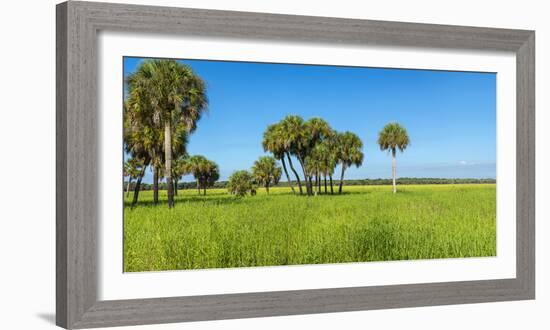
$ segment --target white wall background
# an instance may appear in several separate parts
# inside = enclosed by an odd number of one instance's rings
[[[0,175],[0,304],[4,312],[0,319],[0,329],[54,329],[55,293],[55,18],[55,1],[28,0],[5,2],[0,12],[1,35],[0,104]],[[550,183],[546,168],[550,167],[548,147],[542,142],[550,140],[550,133],[548,129],[550,98],[550,24],[546,2],[533,0],[512,1],[492,0],[429,1],[425,0],[367,1],[276,0],[263,1],[231,0],[145,1],[133,0],[121,2],[218,9],[419,22],[527,29],[536,30],[537,50],[537,299],[533,301],[435,307],[237,320],[138,327],[145,329],[259,329],[302,328],[331,329],[335,328],[356,329],[372,328],[443,329],[550,329],[550,255],[549,194],[543,188]],[[38,184],[40,188],[30,189]]]

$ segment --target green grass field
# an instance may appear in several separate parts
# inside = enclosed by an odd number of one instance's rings
[[[127,199],[124,211],[124,270],[128,272],[142,271],[308,264],[491,256],[496,256],[496,184],[478,184],[474,185],[420,185],[399,186],[397,195],[391,194],[391,186],[345,186],[343,195],[293,196],[288,188],[272,188],[269,196],[260,188],[257,196],[240,198],[229,195],[225,189],[209,189],[206,196],[198,196],[196,190],[180,190],[173,210],[166,207],[165,192],[161,190],[161,204],[152,205],[152,191],[141,192],[139,205],[131,209]]]

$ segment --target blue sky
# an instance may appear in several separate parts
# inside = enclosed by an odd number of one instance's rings
[[[376,145],[378,133],[387,122],[397,121],[407,129],[412,144],[404,152],[397,155],[397,177],[486,178],[496,178],[496,73],[484,73],[326,66],[190,60],[181,60],[194,70],[206,83],[209,100],[209,112],[200,120],[196,131],[190,138],[188,148],[189,154],[202,154],[220,165],[221,180],[225,180],[234,170],[249,169],[258,156],[265,155],[261,145],[262,136],[266,127],[290,114],[300,115],[306,120],[312,117],[322,117],[337,131],[352,131],[363,140],[365,159],[362,167],[349,169],[346,173],[346,179],[391,178],[391,157]],[[133,73],[143,59],[124,57],[124,76]],[[148,169],[143,182],[151,183],[152,176]],[[194,180],[186,176],[183,181]]]

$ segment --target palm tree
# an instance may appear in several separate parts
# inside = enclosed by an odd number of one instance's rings
[[[304,143],[304,123],[301,117],[293,115],[289,115],[279,122],[277,129],[277,137],[279,140],[286,155],[290,167],[296,178],[301,195],[303,193],[301,180],[299,175],[294,167],[292,160],[292,155],[296,156],[301,164],[304,162],[298,158],[298,155],[305,146]],[[305,171],[303,169],[305,180],[308,180]]]
[[[206,188],[213,185],[219,178],[219,168],[217,164],[207,159],[203,156],[199,155],[195,155],[188,158],[183,166],[183,172],[192,174],[195,178],[197,183],[197,190],[199,194],[202,187],[203,189],[203,194],[206,195]]]
[[[207,106],[207,101],[204,82],[186,65],[173,60],[145,60],[128,79],[129,99],[138,94],[142,100],[146,100],[154,122],[159,124],[163,128],[165,175],[167,181],[168,199],[169,208],[173,207],[174,203],[173,194],[172,172],[171,168],[173,155],[172,136],[176,128],[181,124],[189,134],[194,131],[197,123]]]
[[[178,194],[178,184],[179,180],[183,175],[187,174],[185,164],[186,166],[187,156],[188,155],[184,155],[179,157],[173,161],[172,172],[172,179],[174,186],[174,195],[177,196]]]
[[[197,186],[197,190],[198,194],[200,194],[201,182],[200,180],[201,176],[201,167],[203,163],[207,161],[207,159],[203,156],[199,155],[196,155],[189,157],[185,162],[183,166],[185,172],[191,174],[195,178]]]
[[[281,168],[276,163],[276,159],[272,157],[268,156],[261,156],[258,160],[254,162],[252,169],[252,174],[256,181],[258,183],[264,186],[266,190],[267,194],[269,194],[269,188],[271,184],[275,185],[279,182],[281,175]]]
[[[349,132],[346,132],[337,134],[338,156],[338,160],[341,166],[341,176],[339,186],[339,194],[341,194],[343,185],[344,177],[345,170],[353,165],[357,167],[361,166],[363,161],[362,142],[358,136],[353,133]]]
[[[217,180],[219,179],[220,175],[219,168],[217,164],[215,162],[208,160],[204,167],[202,179],[203,181],[202,186],[203,184],[203,194],[206,195],[206,188],[208,187],[212,187]]]
[[[280,122],[280,127],[283,140],[283,144],[286,150],[288,150],[288,159],[292,169],[297,177],[298,176],[292,165],[290,155],[294,155],[298,160],[302,168],[306,185],[307,193],[311,194],[309,182],[309,176],[305,164],[305,158],[307,155],[307,151],[310,143],[308,134],[309,132],[305,125],[304,121],[301,117],[294,115],[289,115]]]
[[[287,153],[287,151],[284,146],[280,124],[274,124],[269,126],[264,133],[263,137],[262,144],[264,151],[268,151],[272,153],[276,160],[280,160],[286,177],[293,194],[295,190],[287,170],[285,158]],[[299,179],[297,176],[297,180],[299,183]],[[300,192],[301,190],[301,182],[300,184]]]
[[[410,142],[406,129],[396,122],[392,122],[385,125],[381,132],[380,130],[378,141],[381,150],[386,150],[392,154],[392,173],[393,189],[393,193],[396,193],[396,152],[398,148],[402,152],[406,149]]]
[[[334,132],[328,123],[324,120],[320,118],[315,117],[308,120],[305,124],[307,131],[308,129],[309,146],[311,150],[316,144],[322,140],[333,136]]]
[[[336,146],[334,137],[330,137],[323,140],[315,146],[310,154],[310,156],[314,158],[318,164],[317,166],[320,175],[324,176],[324,192],[328,194],[327,181],[327,177],[330,177],[331,193],[333,193],[332,180],[332,175],[337,164],[337,160],[335,150]],[[321,184],[320,179],[318,184]]]
[[[322,170],[322,157],[317,151],[316,153],[317,147],[305,158],[305,164],[307,171],[311,176],[315,177],[315,189],[317,189],[314,194],[320,193],[320,181],[319,177]]]
[[[324,120],[320,118],[312,118],[305,122],[305,131],[306,146],[304,150],[306,157],[315,149],[316,145],[320,143],[324,140],[330,138],[334,133],[334,132],[328,123]],[[315,176],[317,189],[320,190],[320,182],[319,178],[320,172],[320,167],[322,162],[320,154],[315,158],[315,162],[317,165],[314,172],[309,172],[309,177]],[[313,195],[312,183],[313,185],[311,178],[308,183],[309,183],[309,193]]]
[[[201,184],[203,188],[203,195],[206,195],[206,188],[212,187],[219,178],[220,177],[219,166],[214,162],[210,160],[206,160],[208,161],[203,165],[202,174],[202,179]]]
[[[330,138],[325,140],[324,142],[326,150],[325,165],[324,163],[325,171],[325,181],[328,175],[330,182],[330,190],[331,194],[334,194],[333,175],[336,167],[338,163],[338,152],[337,137],[336,133]]]
[[[124,163],[124,176],[128,177],[128,181],[126,189],[126,197],[129,197],[130,187],[132,180],[138,178],[141,172],[142,163],[136,158],[132,158],[130,159]]]
[[[142,179],[146,169],[150,164],[155,155],[153,151],[160,142],[158,138],[157,132],[154,128],[152,116],[152,108],[150,98],[143,80],[132,80],[128,79],[128,96],[123,108],[124,128],[123,132],[124,138],[124,147],[126,152],[134,159],[139,159],[143,165],[135,185],[132,206],[137,204]]]

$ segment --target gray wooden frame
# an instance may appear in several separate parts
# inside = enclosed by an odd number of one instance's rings
[[[533,299],[535,295],[535,35],[533,31],[329,18],[175,8],[84,2],[68,2],[57,5],[57,87],[56,230],[56,323],[64,328],[80,328],[285,315],[421,306]],[[98,155],[97,70],[97,33],[102,30],[190,35],[289,41],[305,43],[331,43],[363,45],[370,44],[440,48],[509,51],[516,52],[517,62],[517,278],[509,279],[289,291],[109,301],[98,301],[97,245],[98,200],[99,196],[97,166]]]

